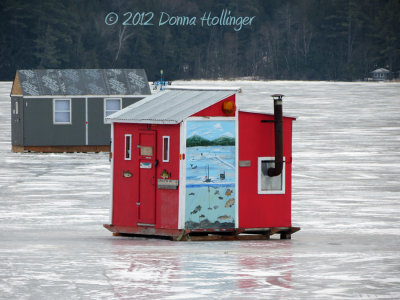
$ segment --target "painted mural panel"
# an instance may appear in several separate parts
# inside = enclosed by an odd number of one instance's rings
[[[236,203],[235,188],[235,120],[208,120],[206,121],[188,121],[186,129],[187,133],[186,142],[186,189],[185,228],[190,229],[235,228],[235,207]]]

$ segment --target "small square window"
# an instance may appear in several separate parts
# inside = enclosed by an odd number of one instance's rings
[[[120,98],[111,98],[109,99],[105,99],[104,110],[104,116],[105,118],[114,113],[120,110],[121,110],[121,102],[122,102]]]
[[[71,99],[54,99],[53,114],[53,119],[55,124],[71,124]]]
[[[280,175],[272,177],[268,176],[268,168],[275,168],[275,157],[258,157],[258,194],[285,194],[285,161],[283,164],[282,172]]]

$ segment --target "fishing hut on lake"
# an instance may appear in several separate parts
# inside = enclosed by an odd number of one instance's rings
[[[162,236],[178,240],[269,239],[272,234],[280,234],[280,238],[287,239],[300,228],[291,225],[292,124],[295,118],[282,116],[282,95],[273,95],[275,105],[274,114],[257,111],[237,109],[237,99],[240,89],[191,89],[175,88],[162,91],[105,118],[111,124],[112,138],[112,185],[110,223],[103,226],[116,234]]]
[[[17,70],[11,93],[12,152],[32,151],[45,152],[87,152],[110,151],[110,125],[105,123],[105,117],[144,98],[151,94],[146,74],[143,69],[50,69],[46,70]]]

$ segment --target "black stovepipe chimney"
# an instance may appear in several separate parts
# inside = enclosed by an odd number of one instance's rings
[[[272,177],[280,175],[282,173],[283,163],[283,131],[282,118],[283,120],[282,113],[282,99],[284,95],[277,94],[272,95],[274,102],[274,125],[275,147],[275,168],[268,168],[268,176]]]

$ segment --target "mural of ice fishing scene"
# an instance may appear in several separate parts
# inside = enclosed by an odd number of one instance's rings
[[[235,120],[221,121],[187,121],[187,134],[186,145],[187,149],[186,168],[186,194],[185,227],[189,229],[206,228],[234,228],[235,222]]]

